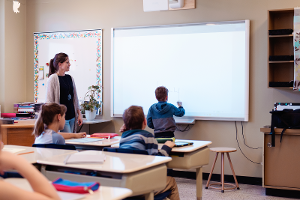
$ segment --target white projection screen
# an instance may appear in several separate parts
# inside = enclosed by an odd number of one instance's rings
[[[186,112],[185,117],[200,120],[248,121],[249,113],[249,34],[250,24],[249,20],[237,21],[172,25],[140,27],[120,28],[112,28],[112,66],[111,117],[121,117],[125,109],[132,105],[142,106],[146,116],[150,106],[157,102],[155,95],[155,89],[159,86],[165,86],[169,89],[168,102],[177,105],[176,101],[182,101]]]

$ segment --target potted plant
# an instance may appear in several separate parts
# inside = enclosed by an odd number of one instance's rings
[[[96,97],[101,91],[100,87],[95,85],[91,85],[93,86],[89,86],[88,89],[87,93],[85,94],[84,101],[81,105],[85,112],[86,119],[89,121],[95,119],[96,115],[97,108],[98,109],[99,109],[101,105],[101,102],[97,100],[96,101]]]

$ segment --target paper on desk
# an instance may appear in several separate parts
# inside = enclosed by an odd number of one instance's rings
[[[69,142],[73,142],[84,143],[95,142],[103,140],[104,139],[94,138],[81,138],[77,139],[71,139],[66,141]]]
[[[79,152],[72,154],[71,154],[65,159],[64,163],[66,164],[70,164],[87,163],[102,163],[104,162],[106,158],[105,154],[101,151],[95,151],[91,150],[89,151],[85,151]]]
[[[85,195],[75,193],[61,192],[59,191],[57,192],[60,198],[60,199],[65,200],[76,200],[81,199],[85,197]]]
[[[5,147],[1,150],[4,151],[6,151],[11,153],[15,153],[26,150],[26,149],[12,148]]]

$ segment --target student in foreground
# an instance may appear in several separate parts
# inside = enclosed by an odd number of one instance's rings
[[[42,105],[37,121],[36,121],[33,134],[34,134],[36,138],[35,140],[35,144],[65,144],[65,139],[76,138],[81,138],[86,136],[86,132],[78,133],[68,133],[60,132],[58,131],[63,129],[65,124],[65,114],[67,110],[66,106],[55,103],[48,103],[43,105]]]
[[[182,107],[181,102],[178,102],[178,108],[173,105],[174,104],[167,103],[168,97],[168,89],[162,86],[161,86],[157,88],[156,87],[155,94],[156,98],[158,101],[158,103],[153,104],[149,109],[148,113],[147,118],[148,127],[154,129],[155,138],[170,138],[174,137],[174,132],[176,129],[176,124],[173,115],[180,117],[184,116],[185,112],[184,108]]]
[[[15,186],[9,183],[4,181],[0,178],[0,200],[6,200],[10,199],[17,200],[29,199],[48,200],[59,200],[60,198],[57,193],[54,187],[50,183],[32,164],[28,163],[25,159],[20,156],[10,153],[11,152],[2,151],[3,144],[0,140],[0,174],[3,175],[5,170],[15,170],[19,172],[24,178],[28,180],[33,190],[34,191],[26,191]],[[1,130],[1,123],[0,125],[0,132]]]
[[[146,150],[149,155],[169,156],[170,153],[175,144],[171,141],[167,141],[159,151],[158,144],[152,133],[144,130],[146,128],[147,124],[142,107],[138,106],[132,106],[124,111],[123,115],[123,119],[124,123],[120,130],[122,134],[120,142],[120,148],[132,149],[139,150]],[[172,200],[180,200],[179,196],[178,189],[175,179],[172,177],[167,176],[167,181],[166,188],[162,191],[155,192],[155,195],[171,190],[171,194],[167,197]]]

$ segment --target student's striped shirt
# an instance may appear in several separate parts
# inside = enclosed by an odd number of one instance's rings
[[[145,150],[147,151],[149,155],[168,156],[169,156],[170,152],[171,152],[171,148],[164,144],[160,150],[158,148],[158,143],[156,139],[154,138],[153,134],[149,132],[144,130],[137,129],[135,130],[130,130],[123,133],[121,137],[120,144],[120,148],[130,149],[137,150]]]

